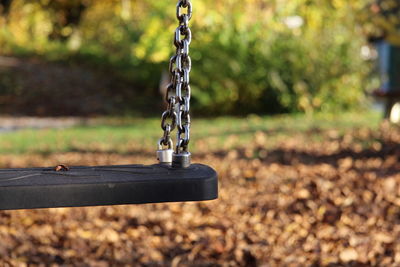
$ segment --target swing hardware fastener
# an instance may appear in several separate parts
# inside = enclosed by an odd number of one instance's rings
[[[158,143],[157,158],[160,164],[165,165],[171,165],[172,163],[172,157],[174,150],[171,148],[173,147],[173,143],[171,139],[168,140],[167,145],[168,145],[166,149],[163,149],[162,144],[163,146],[163,138],[161,138]]]
[[[174,149],[165,149],[163,150],[157,150],[157,158],[160,164],[165,165],[171,165],[172,161],[172,155],[174,151],[172,150]]]
[[[68,171],[71,169],[67,166],[62,164],[58,165],[53,169],[57,172],[60,171]]]
[[[191,153],[186,151],[183,151],[179,153],[174,153],[172,156],[172,167],[175,168],[186,168],[190,167],[191,163]]]

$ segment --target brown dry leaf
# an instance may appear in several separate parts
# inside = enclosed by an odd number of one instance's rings
[[[357,129],[349,130],[343,135],[336,129],[320,130],[319,135],[327,138],[317,142],[310,140],[309,134],[297,133],[280,141],[270,141],[271,132],[254,132],[254,141],[227,151],[212,151],[217,141],[214,137],[196,141],[203,146],[192,160],[213,166],[219,174],[220,196],[218,200],[201,203],[159,204],[21,211],[0,211],[0,266],[38,266],[42,265],[73,266],[186,266],[339,266],[346,264],[353,266],[400,266],[400,209],[400,128],[385,123],[379,130]],[[66,162],[70,165],[120,164],[136,162],[153,163],[152,150],[142,154],[134,153],[121,155],[107,151],[100,146],[104,151],[82,153],[73,152],[44,155],[0,155],[0,160],[4,167],[37,166],[42,165],[55,166],[60,162]],[[230,136],[230,145],[234,145],[239,135]]]
[[[340,252],[340,258],[343,262],[356,261],[358,259],[358,255],[357,251],[353,248],[347,248]]]

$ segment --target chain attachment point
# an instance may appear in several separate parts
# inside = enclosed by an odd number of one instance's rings
[[[168,144],[165,144],[163,138],[161,138],[158,143],[157,158],[158,159],[160,164],[167,165],[171,165],[172,163],[173,151],[174,153],[172,146],[173,148],[173,142],[171,138],[170,137],[167,143]],[[167,146],[167,148],[163,148],[163,145],[168,145]]]

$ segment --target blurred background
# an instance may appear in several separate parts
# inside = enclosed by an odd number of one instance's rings
[[[400,151],[400,67],[400,2],[396,0],[365,1],[325,0],[193,0],[194,12],[191,24],[193,39],[190,50],[193,67],[191,74],[193,131],[190,147],[194,160],[214,167],[220,176],[220,198],[216,201],[197,203],[153,204],[148,205],[0,212],[0,266],[64,265],[69,266],[394,266],[400,265]],[[168,62],[174,52],[173,35],[176,25],[176,1],[108,0],[0,0],[0,164],[1,168],[35,166],[155,163],[156,142],[162,135],[159,117],[164,109],[163,96],[168,79]]]

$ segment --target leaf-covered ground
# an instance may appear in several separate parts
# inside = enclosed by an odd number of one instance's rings
[[[379,127],[359,126],[353,127],[332,123],[328,126],[280,127],[273,128],[256,127],[251,131],[227,131],[222,143],[216,136],[199,138],[195,141],[196,153],[193,160],[214,166],[220,176],[220,196],[218,200],[200,203],[176,203],[105,207],[69,208],[21,211],[0,211],[0,266],[45,266],[49,265],[78,266],[322,266],[400,266],[400,166],[400,127],[383,123]],[[122,164],[135,162],[154,163],[154,157],[150,148],[142,153],[136,153],[130,148],[123,153],[105,149],[83,151],[74,149],[61,152],[32,152],[25,154],[3,153],[0,157],[1,167],[41,166],[52,166],[60,163],[75,164]]]

